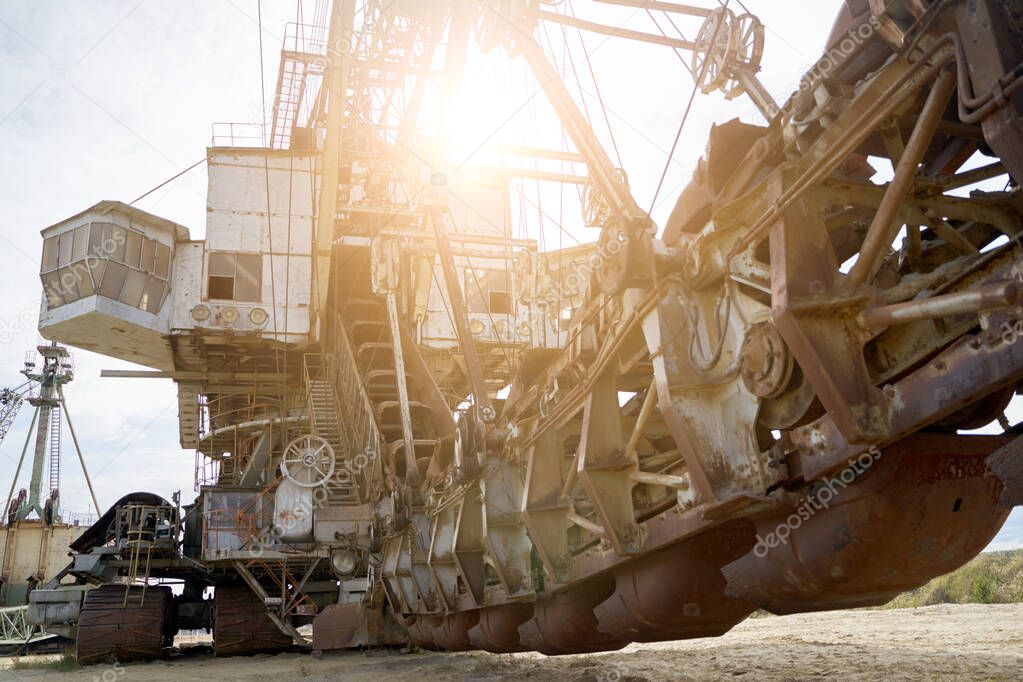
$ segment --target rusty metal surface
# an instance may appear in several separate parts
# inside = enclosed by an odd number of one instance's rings
[[[971,340],[963,339],[906,378],[888,388],[888,399],[891,410],[889,439],[903,437],[1023,378],[1023,344],[1004,344],[999,334],[981,334]],[[815,478],[867,450],[867,444],[850,444],[842,435],[829,414],[817,421],[795,430],[792,435],[794,443],[800,447],[799,456],[803,473],[808,478]]]
[[[143,595],[142,587],[118,585],[103,585],[87,593],[79,621],[75,650],[75,659],[80,665],[107,662],[124,662],[160,658],[169,631],[167,623],[170,588],[148,587]]]
[[[986,471],[985,458],[1005,439],[973,436],[938,435],[909,438],[864,458],[862,462],[823,482],[792,510],[756,519],[757,544],[748,554],[723,568],[728,594],[778,614],[877,605],[961,565],[984,549],[1003,524],[1009,511],[997,503],[1002,485]]]
[[[529,650],[526,646],[520,643],[519,627],[533,616],[533,605],[526,603],[513,603],[480,609],[478,622],[469,632],[469,637],[474,647],[493,653],[511,653]]]
[[[442,619],[436,616],[416,615],[410,618],[410,622],[405,626],[408,632],[410,644],[425,649],[436,649],[440,648],[434,638],[434,630],[439,626]]]
[[[515,29],[469,15],[472,4],[442,4],[435,13],[386,12],[373,0],[357,11],[332,12],[331,36],[365,45],[367,64],[377,57],[385,75],[369,82],[359,69],[333,74],[321,99],[332,103],[319,125],[333,157],[319,180],[340,182],[333,246],[318,232],[316,304],[307,344],[197,330],[174,347],[175,377],[201,386],[204,411],[223,438],[205,441],[218,485],[202,487],[206,560],[283,596],[273,614],[244,587],[218,587],[214,629],[217,655],[279,650],[315,612],[312,646],[320,651],[404,639],[421,648],[559,654],[606,651],[634,642],[720,635],[760,606],[778,613],[878,604],[968,560],[999,530],[1010,505],[1023,501],[1023,461],[1004,411],[1023,381],[1023,247],[1023,156],[1023,8],[1004,0],[847,2],[823,54],[779,107],[754,79],[763,46],[759,19],[710,9],[694,47],[697,86],[751,96],[764,117],[758,126],[734,120],[716,127],[663,232],[642,209],[531,29],[560,16],[526,3],[505,3]],[[510,46],[540,84],[576,151],[534,150],[524,156],[580,164],[582,222],[600,232],[592,244],[556,253],[514,238],[510,217],[495,237],[459,208],[458,186],[412,151],[418,110],[395,130],[393,103],[419,67],[456,89],[472,31],[485,50]],[[333,451],[323,470],[349,472],[338,487],[313,479],[290,499],[275,478],[284,445],[307,429],[329,431]],[[508,179],[486,176],[483,207],[509,216]],[[241,393],[209,369],[244,365],[266,378]],[[361,119],[336,117],[350,92],[369,108]],[[302,530],[278,537],[261,523],[263,511]],[[956,435],[998,421],[1004,436]],[[425,176],[431,184],[420,200],[408,189]],[[256,417],[289,414],[285,429]],[[608,28],[580,18],[573,26],[599,32]],[[876,169],[878,158],[895,171],[890,181]],[[328,55],[334,69],[349,69],[348,60]],[[480,276],[502,284],[484,293]],[[435,32],[450,31],[441,53]]]
[[[617,569],[614,573],[615,589],[611,596],[594,609],[600,630],[626,640],[639,642],[671,640],[722,635],[754,611],[757,606],[747,601],[726,595],[722,567],[745,554],[755,542],[753,524],[744,521],[728,524],[705,532]]]
[[[317,614],[313,621],[312,650],[319,651],[374,646],[388,646],[401,645],[408,642],[408,633],[384,608],[371,608],[359,603],[329,605]]]
[[[607,576],[590,581],[536,602],[533,609],[533,617],[519,627],[520,643],[529,649],[549,655],[557,655],[617,650],[627,645],[629,640],[601,631],[593,609],[614,592],[614,581]]]
[[[1002,492],[999,500],[1002,505],[1008,507],[1023,505],[1023,438],[1016,436],[1011,442],[998,449],[987,458],[987,467],[1002,484]]]
[[[450,614],[440,619],[439,623],[434,627],[432,634],[434,642],[440,647],[449,651],[467,651],[475,648],[469,634],[470,630],[477,625],[479,618],[479,612],[474,610]]]
[[[353,213],[339,218],[341,232],[370,239],[337,247],[346,267],[327,298],[341,313],[326,324],[322,353],[353,358],[344,382],[361,383],[379,427],[382,465],[373,482],[372,533],[352,540],[334,526],[314,537],[323,544],[347,542],[380,559],[380,587],[415,645],[449,650],[538,651],[551,655],[617,649],[629,642],[720,635],[759,606],[782,612],[876,603],[970,559],[1006,518],[998,493],[1012,501],[1017,459],[992,458],[1005,486],[985,471],[984,459],[1006,439],[955,436],[999,417],[1023,373],[1019,292],[1023,277],[1023,253],[1013,243],[982,254],[999,237],[1023,230],[1023,202],[1016,187],[968,195],[952,192],[1006,174],[1018,181],[1019,127],[1005,123],[1017,109],[1019,30],[989,24],[1006,6],[990,0],[964,5],[897,0],[850,4],[838,19],[826,52],[782,108],[771,102],[753,76],[763,44],[759,20],[716,10],[702,29],[695,61],[718,70],[695,75],[704,88],[748,93],[764,114],[763,126],[732,122],[714,128],[706,152],[660,238],[536,42],[517,44],[591,175],[582,203],[586,222],[601,231],[593,248],[575,256],[588,267],[582,274],[529,257],[515,266],[517,277],[559,293],[574,275],[570,320],[555,321],[561,338],[553,346],[532,342],[487,354],[486,321],[466,309],[472,289],[454,256],[478,259],[485,249],[458,241],[447,189],[435,189],[387,235],[375,233]],[[350,606],[326,605],[316,620],[314,647],[336,648],[366,641],[367,615]],[[454,307],[449,352],[427,347],[420,329],[433,281]],[[850,459],[880,453],[830,504],[807,513],[799,504],[844,474]],[[444,55],[445,75],[458,71],[468,23],[455,12],[456,53]],[[794,517],[800,527],[760,557],[763,536]],[[870,158],[887,158],[896,174],[878,183]],[[507,42],[506,28],[480,23],[490,46]],[[524,28],[555,17],[514,8]],[[456,439],[444,424],[444,401],[460,417]],[[711,36],[741,26],[751,30],[719,45]],[[366,196],[378,196],[394,175],[365,185]],[[966,163],[977,154],[998,158],[977,170]],[[497,400],[496,389],[512,381],[508,401]]]
[[[249,655],[259,653],[272,653],[289,649],[292,645],[292,638],[282,633],[267,615],[266,607],[246,585],[220,585],[215,588],[213,621],[214,655],[220,656]]]

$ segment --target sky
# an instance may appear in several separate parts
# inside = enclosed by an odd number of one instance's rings
[[[0,144],[3,154],[0,175],[0,262],[4,295],[0,297],[0,386],[18,385],[25,354],[37,345],[36,323],[41,290],[37,274],[41,245],[40,230],[106,198],[130,202],[204,157],[213,121],[259,122],[266,99],[272,99],[285,23],[296,18],[296,1],[262,0],[103,0],[91,3],[47,0],[4,0],[0,5]],[[662,224],[703,150],[710,126],[737,117],[752,122],[756,110],[746,97],[728,103],[718,95],[696,97],[671,162],[668,155],[692,91],[692,80],[681,59],[668,48],[590,35],[584,40],[600,92],[586,76],[566,83],[593,116],[594,128],[611,155],[617,148],[637,200]],[[133,365],[75,349],[76,377],[66,390],[70,413],[102,508],[130,491],[146,490],[169,496],[179,489],[187,502],[193,497],[194,452],[178,448],[175,390],[170,380],[100,379],[100,369],[129,369]],[[776,99],[783,102],[824,48],[840,0],[744,0],[768,27],[761,79]],[[484,141],[526,122],[544,121],[543,101],[520,66],[495,55],[473,59],[467,70],[466,85],[479,108],[463,111],[457,122],[469,160]],[[202,164],[138,202],[138,207],[187,226],[195,239],[204,236],[206,175]],[[655,34],[658,30],[642,11],[570,0],[577,16]],[[86,511],[91,505],[70,441],[65,435],[61,504],[68,511]],[[0,447],[0,483],[8,487],[32,416],[26,407]],[[537,226],[548,246],[596,237],[566,221],[559,230],[537,210]],[[1023,547],[1023,515],[1017,509],[992,548]],[[582,56],[576,34],[569,35],[574,61],[582,72]],[[698,24],[682,21],[677,26],[690,38]],[[559,46],[559,28],[541,35]],[[261,93],[260,37],[265,89]],[[314,3],[305,0],[307,18]]]

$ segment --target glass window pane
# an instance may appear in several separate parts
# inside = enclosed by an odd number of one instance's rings
[[[139,267],[142,244],[142,237],[139,233],[132,231],[127,231],[127,238],[125,252],[125,263],[130,267],[135,268]]]
[[[57,272],[59,279],[60,292],[65,302],[71,302],[80,298],[77,286],[77,281],[74,273],[70,267],[61,267]]]
[[[45,294],[47,298],[47,306],[51,309],[59,306],[63,304],[63,300],[60,293],[59,278],[57,272],[50,272],[41,276]]]
[[[106,267],[99,290],[100,294],[112,299],[118,299],[127,273],[127,267],[119,263],[113,262],[107,262]]]
[[[82,260],[72,264],[71,269],[75,276],[76,280],[76,285],[80,295],[83,298],[94,294],[94,289],[93,282],[89,268],[85,260]]]
[[[490,313],[504,315],[513,313],[513,305],[511,293],[504,291],[491,291],[489,295],[490,297]]]
[[[235,277],[235,254],[212,252],[209,257],[209,275],[212,277]]]
[[[88,253],[99,257],[105,257],[102,248],[104,233],[104,223],[92,223],[90,226]]]
[[[143,291],[148,281],[149,277],[144,273],[130,269],[127,274],[119,299],[122,302],[132,306],[138,307],[142,297]]]
[[[258,254],[238,254],[235,284],[235,300],[242,301],[260,301],[260,296],[262,261],[262,256]]]
[[[223,277],[211,276],[208,280],[208,286],[207,297],[210,299],[217,299],[234,300],[234,279],[229,277]]]
[[[61,266],[65,266],[71,262],[71,258],[73,246],[74,233],[72,230],[59,234],[59,242],[58,265]]]
[[[104,242],[102,246],[104,254],[111,259],[123,262],[125,253],[125,246],[127,239],[125,230],[119,226],[111,224],[106,224],[104,230]]]
[[[142,254],[140,268],[149,273],[155,272],[155,258],[157,241],[149,238],[144,238],[142,248]]]
[[[155,270],[155,274],[159,277],[165,279],[169,278],[170,249],[168,246],[158,242],[156,251]]]
[[[72,261],[78,261],[84,259],[87,253],[88,239],[88,225],[77,227],[74,231],[72,254]]]
[[[464,281],[466,303],[470,312],[480,313],[507,314],[511,312],[511,279],[510,272],[506,270],[490,270],[466,268]]]
[[[164,293],[166,286],[165,282],[154,277],[150,277],[145,288],[139,307],[152,313],[157,313],[162,305]]]
[[[55,236],[44,239],[44,242],[41,267],[41,272],[49,272],[53,270],[57,267],[58,253],[58,244],[59,238]]]

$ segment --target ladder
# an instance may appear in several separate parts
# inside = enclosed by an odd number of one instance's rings
[[[140,540],[130,543],[129,564],[126,578],[123,606],[127,607],[131,586],[141,580],[142,588],[139,606],[143,605],[150,575],[152,551],[152,543]],[[142,562],[144,556],[144,569],[140,574],[139,569]]]
[[[132,586],[141,580],[142,586],[138,606],[143,605],[149,580],[153,547],[155,543],[158,524],[158,520],[151,529],[146,527],[147,518],[151,512],[156,520],[155,510],[144,506],[128,507],[127,513],[128,527],[125,534],[127,547],[129,551],[129,560],[126,578],[123,606],[127,607]]]
[[[49,489],[50,493],[59,489],[60,481],[61,439],[61,409],[59,405],[54,405],[51,411],[49,461],[48,467],[49,477]]]

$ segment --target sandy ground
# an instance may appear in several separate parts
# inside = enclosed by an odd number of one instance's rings
[[[721,638],[631,646],[619,652],[550,658],[534,654],[496,655],[481,653],[443,654],[429,652],[401,653],[397,651],[337,652],[317,660],[303,653],[215,659],[202,647],[195,647],[167,660],[134,665],[94,666],[63,673],[40,669],[12,669],[11,659],[0,661],[0,679],[39,680],[101,680],[105,682],[168,680],[223,682],[238,680],[380,680],[461,680],[548,679],[602,682],[637,682],[642,680],[719,679],[783,680],[825,678],[856,679],[965,679],[1006,680],[1023,678],[1023,604],[1006,605],[944,605],[917,609],[844,611],[749,619]]]

